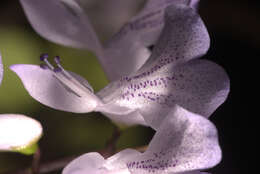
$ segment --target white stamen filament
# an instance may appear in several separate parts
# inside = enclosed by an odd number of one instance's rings
[[[48,68],[52,73],[55,78],[63,85],[65,89],[77,96],[80,97],[88,99],[88,103],[91,103],[91,106],[92,104],[94,109],[97,105],[101,105],[103,104],[101,100],[95,95],[93,94],[93,90],[82,82],[81,82],[64,69],[59,62],[59,60],[55,60],[57,67],[56,69],[53,65],[52,67],[51,63],[46,59],[43,60],[46,64]]]

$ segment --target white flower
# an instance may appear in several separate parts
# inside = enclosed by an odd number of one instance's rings
[[[17,151],[21,150],[38,142],[42,134],[42,129],[41,124],[37,121],[29,117],[23,115],[13,114],[0,114],[0,151]]]
[[[84,113],[94,111],[102,112],[111,119],[128,124],[139,124],[148,125],[156,129],[159,127],[161,122],[171,109],[177,104],[195,113],[208,117],[213,113],[218,106],[224,102],[229,92],[229,79],[226,73],[221,67],[210,61],[197,59],[206,53],[209,47],[209,38],[208,33],[201,19],[195,10],[185,5],[170,5],[165,11],[165,25],[150,57],[140,69],[120,78],[116,74],[114,79],[119,79],[113,81],[95,95],[91,87],[85,79],[74,73],[65,70],[61,65],[58,57],[55,58],[56,64],[56,68],[47,61],[47,55],[43,54],[41,58],[46,64],[42,66],[30,65],[12,65],[11,68],[21,79],[25,87],[31,96],[40,102],[55,109],[78,113]],[[122,70],[122,76],[126,66],[108,56],[105,60],[112,61],[106,65],[108,69],[113,70],[115,66]],[[136,57],[129,57],[126,61],[131,60],[136,60]],[[89,45],[95,46],[95,42],[88,42]],[[119,34],[118,38],[128,36]],[[60,5],[57,1],[58,5],[56,10],[59,10]],[[128,62],[127,65],[132,68],[132,65]],[[116,46],[111,50],[116,50]],[[118,45],[118,50],[122,49]],[[83,42],[87,43],[88,39]],[[28,3],[32,1],[27,0]]]

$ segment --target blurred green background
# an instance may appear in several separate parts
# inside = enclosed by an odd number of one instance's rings
[[[108,82],[96,58],[90,52],[63,47],[46,41],[36,34],[28,23],[18,1],[1,0],[0,11],[0,50],[2,54],[4,66],[4,78],[0,90],[0,113],[21,113],[32,117],[38,120],[42,123],[44,130],[44,135],[40,141],[40,145],[42,152],[42,161],[48,161],[72,155],[98,150],[104,147],[105,143],[112,134],[113,124],[106,118],[99,113],[81,114],[74,114],[53,110],[40,104],[30,97],[23,87],[22,84],[16,75],[7,68],[12,64],[40,64],[39,55],[42,53],[48,53],[52,56],[59,55],[65,68],[80,74],[87,79],[96,91],[104,87]],[[254,135],[256,131],[251,131],[252,123],[252,117],[248,117],[251,104],[246,98],[251,95],[251,87],[248,86],[253,64],[257,61],[260,55],[260,37],[259,33],[260,29],[260,5],[259,1],[253,0],[249,1],[243,0],[231,1],[233,0],[201,0],[200,13],[209,31],[211,38],[211,47],[205,58],[215,61],[226,69],[231,79],[231,92],[227,101],[213,115],[211,119],[216,125],[219,131],[219,138],[223,153],[223,159],[218,166],[210,170],[214,173],[229,174],[242,174],[249,173],[249,165],[251,161],[250,149],[255,149],[250,145],[254,143],[255,139],[251,139],[251,135]],[[124,130],[117,145],[117,149],[140,146],[148,143],[154,133],[151,129],[140,126],[135,126]],[[0,152],[0,174],[13,170],[29,166],[31,162],[31,157],[13,153],[4,153]]]

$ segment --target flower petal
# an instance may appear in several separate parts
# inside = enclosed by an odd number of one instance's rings
[[[81,156],[77,158],[68,164],[63,170],[62,174],[84,174],[89,173],[94,174],[98,174],[99,171],[97,170],[102,166],[105,161],[105,160],[99,153],[91,152],[93,153],[88,153]]]
[[[141,115],[139,111],[135,110],[130,110],[131,112],[127,113],[123,113],[114,108],[110,108],[111,110],[109,111],[103,111],[101,112],[109,118],[118,123],[122,123],[128,125],[135,125],[137,124],[147,126],[147,125],[146,121],[145,121],[143,116]],[[110,111],[113,109],[114,111],[115,112]],[[129,108],[127,109],[129,110]]]
[[[0,86],[3,78],[3,66],[1,56],[1,52],[0,55]]]
[[[217,131],[214,125],[209,120],[177,106],[167,117],[163,122],[150,143],[147,150],[142,154],[135,157],[135,160],[128,162],[127,166],[132,173],[138,174],[155,173],[153,174],[187,172],[195,170],[200,170],[210,168],[218,164],[221,159],[221,150],[218,143]]]
[[[140,154],[138,151],[130,149],[126,149],[112,156],[105,160],[104,159],[100,154],[96,153],[88,153],[81,156],[74,160],[69,164],[65,168],[62,173],[63,174],[84,174],[88,173],[95,174],[130,174],[127,168],[126,163],[129,159]]]
[[[104,38],[108,37],[109,38],[119,30],[139,9],[144,3],[145,0],[109,0],[109,3],[106,2],[106,0],[79,0],[81,7],[84,8],[98,35],[102,37],[99,38]]]
[[[107,57],[108,64],[113,68],[113,76],[109,79],[115,80],[122,76],[129,75],[137,70],[143,65],[150,55],[150,53],[147,47],[154,45],[160,34],[162,30],[164,23],[164,14],[166,7],[172,4],[186,4],[188,5],[190,1],[186,0],[171,0],[173,1],[165,0],[149,0],[143,10],[136,16],[131,19],[130,22],[123,26],[122,29],[109,40],[106,45],[105,53]],[[188,24],[182,24],[180,23],[172,28],[178,27],[178,29],[182,29],[183,25],[190,25]],[[170,36],[174,35],[179,33],[175,33],[176,29],[171,32]],[[113,64],[113,62],[117,62],[117,64]],[[181,13],[180,15],[185,15]],[[167,33],[169,38],[169,33]],[[177,40],[176,42],[181,41]]]
[[[94,95],[83,96],[79,97],[69,90],[65,88],[65,86],[56,79],[53,74],[50,70],[45,70],[35,65],[25,65],[19,64],[21,65],[13,65],[9,68],[12,70],[19,76],[23,83],[26,89],[32,97],[41,103],[50,107],[60,110],[78,113],[82,113],[89,112],[93,111],[100,102],[98,98]],[[78,75],[73,75],[78,77],[76,79],[84,79]],[[83,83],[88,83],[84,82],[80,81]]]
[[[129,160],[129,159],[134,158],[139,155],[141,154],[141,153],[135,150],[131,149],[126,149],[122,151],[121,151],[116,154],[112,156],[107,159],[106,160],[103,166],[104,167],[109,170],[111,171],[115,170],[116,172],[118,169],[122,169],[127,168],[127,165],[126,165]]]
[[[79,6],[76,1],[62,0],[44,0],[46,1],[38,0],[20,0],[20,1],[29,20],[34,29],[42,36],[47,39],[56,43],[68,46],[79,48],[87,48],[93,51],[96,50],[100,46],[98,40],[94,31],[87,17],[84,12]]]
[[[195,10],[187,6],[181,5],[171,5],[166,9],[165,16],[165,25],[157,43],[156,44],[151,56],[144,66],[140,70],[141,72],[146,71],[150,68],[154,67],[154,64],[157,64],[161,67],[166,65],[170,63],[173,67],[174,66],[192,59],[198,58],[205,54],[208,50],[210,43],[210,39],[206,28],[202,20]]]
[[[167,71],[152,78],[150,82],[154,83],[154,80],[156,80],[159,85],[152,89],[146,88],[148,89],[142,92],[143,93],[147,92],[146,96],[149,100],[150,95],[150,104],[143,106],[140,110],[141,114],[143,115],[146,122],[154,128],[158,128],[164,116],[158,117],[158,115],[165,114],[171,109],[171,107],[177,104],[193,112],[201,115],[205,117],[209,117],[226,99],[228,95],[230,88],[229,78],[223,68],[212,62],[205,60],[201,60],[197,59],[175,67],[167,69]]]
[[[103,95],[100,91],[98,94],[104,101],[112,101],[121,107],[126,107],[130,109],[137,110],[144,118],[147,124],[155,129],[159,127],[164,118],[172,108],[177,104],[195,113],[208,117],[225,101],[229,92],[229,78],[223,69],[215,63],[205,60],[196,59],[177,66],[168,65],[154,72],[150,71],[121,79],[116,85],[112,83],[107,86],[107,88],[111,88],[110,93],[106,92],[107,96]]]
[[[41,124],[37,121],[29,117],[23,115],[13,114],[0,114],[0,151],[13,151],[18,149],[25,148],[30,145],[37,142],[41,136],[42,134],[42,128]]]

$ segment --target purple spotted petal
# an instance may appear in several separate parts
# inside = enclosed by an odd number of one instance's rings
[[[41,103],[56,109],[66,111],[78,113],[82,113],[89,112],[93,111],[100,102],[98,98],[94,94],[91,96],[84,96],[80,97],[71,92],[67,89],[54,77],[52,72],[48,70],[43,69],[38,66],[34,65],[25,65],[19,64],[21,65],[13,65],[9,68],[16,73],[22,81],[26,89],[32,97]],[[79,80],[84,78],[77,75]],[[86,81],[81,83],[87,83]],[[76,75],[74,72],[74,76]]]
[[[177,66],[167,65],[163,68],[157,70],[153,72],[149,71],[144,73],[135,75],[130,77],[125,77],[119,81],[110,84],[104,89],[97,94],[105,103],[113,101],[117,105],[138,111],[144,118],[147,124],[156,129],[160,126],[161,122],[171,109],[177,104],[191,111],[199,114],[208,117],[215,111],[218,106],[224,102],[229,92],[229,78],[223,69],[219,66],[212,62],[204,60],[196,59]]]
[[[218,143],[217,131],[214,125],[209,120],[205,118],[190,112],[182,108],[177,106],[167,117],[163,122],[150,143],[147,150],[142,154],[129,161],[127,165],[131,172],[137,174],[143,174],[154,173],[154,174],[187,172],[195,170],[201,170],[213,167],[221,161],[221,150]]]
[[[154,85],[153,86],[145,89],[143,89],[141,93],[145,95],[146,102],[150,101],[148,105],[143,101],[144,105],[140,109],[141,114],[143,115],[146,122],[153,127],[156,128],[158,127],[163,119],[163,116],[157,117],[163,113],[166,115],[169,110],[176,104],[177,104],[191,111],[206,117],[208,117],[225,101],[228,95],[230,88],[229,79],[226,73],[223,68],[212,62],[205,60],[201,60],[197,59],[175,67],[170,66],[165,68],[162,72],[152,76],[149,80],[148,86]]]
[[[206,174],[206,173],[198,171],[212,167],[220,161],[221,157],[221,151],[218,144],[218,140],[216,128],[214,126],[210,121],[198,115],[192,113],[177,106],[166,118],[150,143],[146,152],[142,153],[132,149],[126,149],[112,156],[105,160],[97,153],[88,153],[79,157],[66,166],[62,174],[83,174],[87,173],[100,174],[146,174],[150,173],[159,174],[165,174],[169,173],[174,174]]]
[[[116,154],[112,156],[107,159],[103,166],[104,167],[111,171],[117,171],[119,169],[127,169],[127,163],[129,160],[130,159],[140,155],[141,153],[133,149],[126,149],[122,151],[121,151]]]
[[[175,66],[178,64],[186,62],[192,59],[199,58],[207,52],[210,45],[210,39],[206,28],[203,22],[200,17],[195,10],[189,7],[182,5],[171,5],[166,9],[165,18],[165,25],[157,43],[156,44],[151,56],[145,65],[141,68],[140,72],[147,71],[147,69],[151,69],[154,68],[155,70],[166,65],[167,64],[171,64],[171,66]]]
[[[3,66],[1,57],[1,53],[0,55],[0,84],[1,86],[1,82],[3,77]]]
[[[105,53],[107,57],[107,61],[113,69],[111,80],[115,80],[122,76],[124,76],[134,72],[140,68],[143,65],[150,55],[150,53],[147,47],[153,45],[154,45],[160,34],[164,24],[164,14],[166,7],[173,4],[175,5],[179,4],[194,5],[194,3],[188,4],[194,1],[182,0],[149,0],[143,10],[139,14],[134,17],[116,34],[109,41],[106,45]],[[185,27],[190,27],[190,24],[180,22],[171,27],[171,29],[174,29],[168,37],[173,40],[178,44],[182,45],[182,40],[177,36],[174,38],[171,36],[179,34],[178,31]],[[185,12],[178,14],[184,18],[188,16],[182,13],[187,13]],[[201,28],[201,22],[199,24],[194,24],[193,28],[198,25],[198,28]],[[167,34],[169,34],[170,29],[168,29]],[[117,62],[117,65],[112,63]],[[184,20],[190,20],[189,18]],[[198,15],[195,16],[198,18]],[[179,11],[175,12],[178,13]]]

